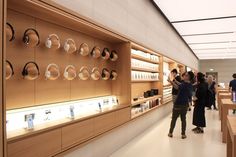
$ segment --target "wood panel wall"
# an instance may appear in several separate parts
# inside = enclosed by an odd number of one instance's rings
[[[51,103],[94,97],[115,94],[119,96],[125,95],[121,99],[121,102],[127,103],[129,98],[127,86],[128,82],[123,79],[124,75],[130,77],[130,76],[125,69],[127,62],[125,65],[127,55],[129,50],[127,44],[122,47],[122,43],[111,43],[89,36],[78,31],[71,30],[58,25],[54,24],[8,9],[8,16],[7,21],[11,23],[15,29],[16,40],[7,43],[7,59],[13,64],[15,75],[9,80],[7,82],[6,96],[7,100],[7,109],[12,109],[32,106]],[[91,50],[95,46],[99,46],[102,51],[104,47],[108,47],[111,50],[115,49],[120,57],[116,63],[109,60],[106,61],[101,58],[95,59],[90,56],[83,57],[77,53],[70,54],[66,54],[63,48],[56,50],[47,49],[45,46],[45,41],[48,35],[54,33],[56,33],[60,37],[62,48],[67,38],[73,38],[76,42],[77,49],[84,41],[88,44]],[[114,81],[109,80],[107,81],[102,80],[96,81],[91,80],[85,81],[80,80],[77,78],[72,81],[67,81],[62,77],[65,67],[69,64],[75,65],[78,73],[81,66],[87,66],[91,71],[94,66],[99,67],[100,71],[105,67],[110,70],[115,69],[118,73],[118,80]],[[21,74],[24,64],[29,61],[34,61],[39,65],[40,71],[40,76],[37,80],[33,81],[24,80]],[[40,45],[35,48],[30,48],[24,45],[22,41],[24,30],[31,27],[34,28],[40,33]],[[61,76],[58,80],[52,81],[46,80],[44,76],[46,68],[49,63],[56,63],[60,68]],[[120,87],[118,87],[121,82],[124,84]],[[126,92],[121,92],[124,88]]]

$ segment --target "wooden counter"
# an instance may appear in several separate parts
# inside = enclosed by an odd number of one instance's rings
[[[234,116],[228,116],[227,119],[227,157],[236,157],[236,117]]]
[[[222,117],[222,108],[221,99],[230,99],[231,97],[231,93],[229,92],[221,92],[218,94],[217,101],[219,112],[219,118],[221,121]]]
[[[227,126],[227,122],[228,110],[231,109],[236,109],[236,103],[232,102],[231,99],[223,99],[221,100],[222,106],[222,116],[221,125],[223,133],[222,140],[223,143],[226,143],[226,138]]]

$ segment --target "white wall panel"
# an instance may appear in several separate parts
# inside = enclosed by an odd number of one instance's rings
[[[55,2],[74,11],[99,23],[119,33],[128,37],[132,40],[140,43],[162,53],[167,56],[178,61],[187,65],[194,68],[198,68],[198,61],[195,57],[167,22],[157,10],[150,0],[72,0],[52,0]]]

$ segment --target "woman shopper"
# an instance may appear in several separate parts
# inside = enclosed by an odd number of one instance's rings
[[[195,100],[195,105],[193,115],[193,125],[197,126],[195,127],[197,128],[191,129],[196,133],[204,133],[204,132],[203,128],[206,127],[205,112],[205,106],[207,95],[208,85],[205,81],[204,74],[199,72],[197,75],[197,82],[198,82],[196,91]]]
[[[233,95],[233,92],[236,92],[236,74],[235,72],[232,76],[233,78],[234,79],[230,81],[229,86],[229,91],[232,92]],[[233,110],[233,114],[235,114],[236,110]]]
[[[217,110],[216,105],[216,83],[213,79],[213,76],[212,75],[208,75],[207,79],[208,87],[208,93],[207,97],[208,95],[208,100],[206,105],[207,105],[209,110],[211,110],[213,105],[214,110]]]
[[[169,134],[168,135],[169,137],[173,137],[173,133],[176,123],[178,117],[180,116],[182,125],[182,133],[181,131],[182,139],[188,138],[187,137],[185,133],[186,129],[186,116],[189,104],[189,99],[192,95],[191,94],[192,88],[191,81],[193,78],[193,76],[187,72],[186,72],[182,75],[183,77],[183,81],[184,82],[180,83],[172,79],[169,79],[169,80],[174,87],[174,88],[178,89],[178,94],[175,102],[174,103],[173,109],[172,112],[172,118],[170,126]]]

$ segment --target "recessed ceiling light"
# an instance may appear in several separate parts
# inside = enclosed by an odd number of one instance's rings
[[[208,70],[213,71],[215,70],[211,68]]]

